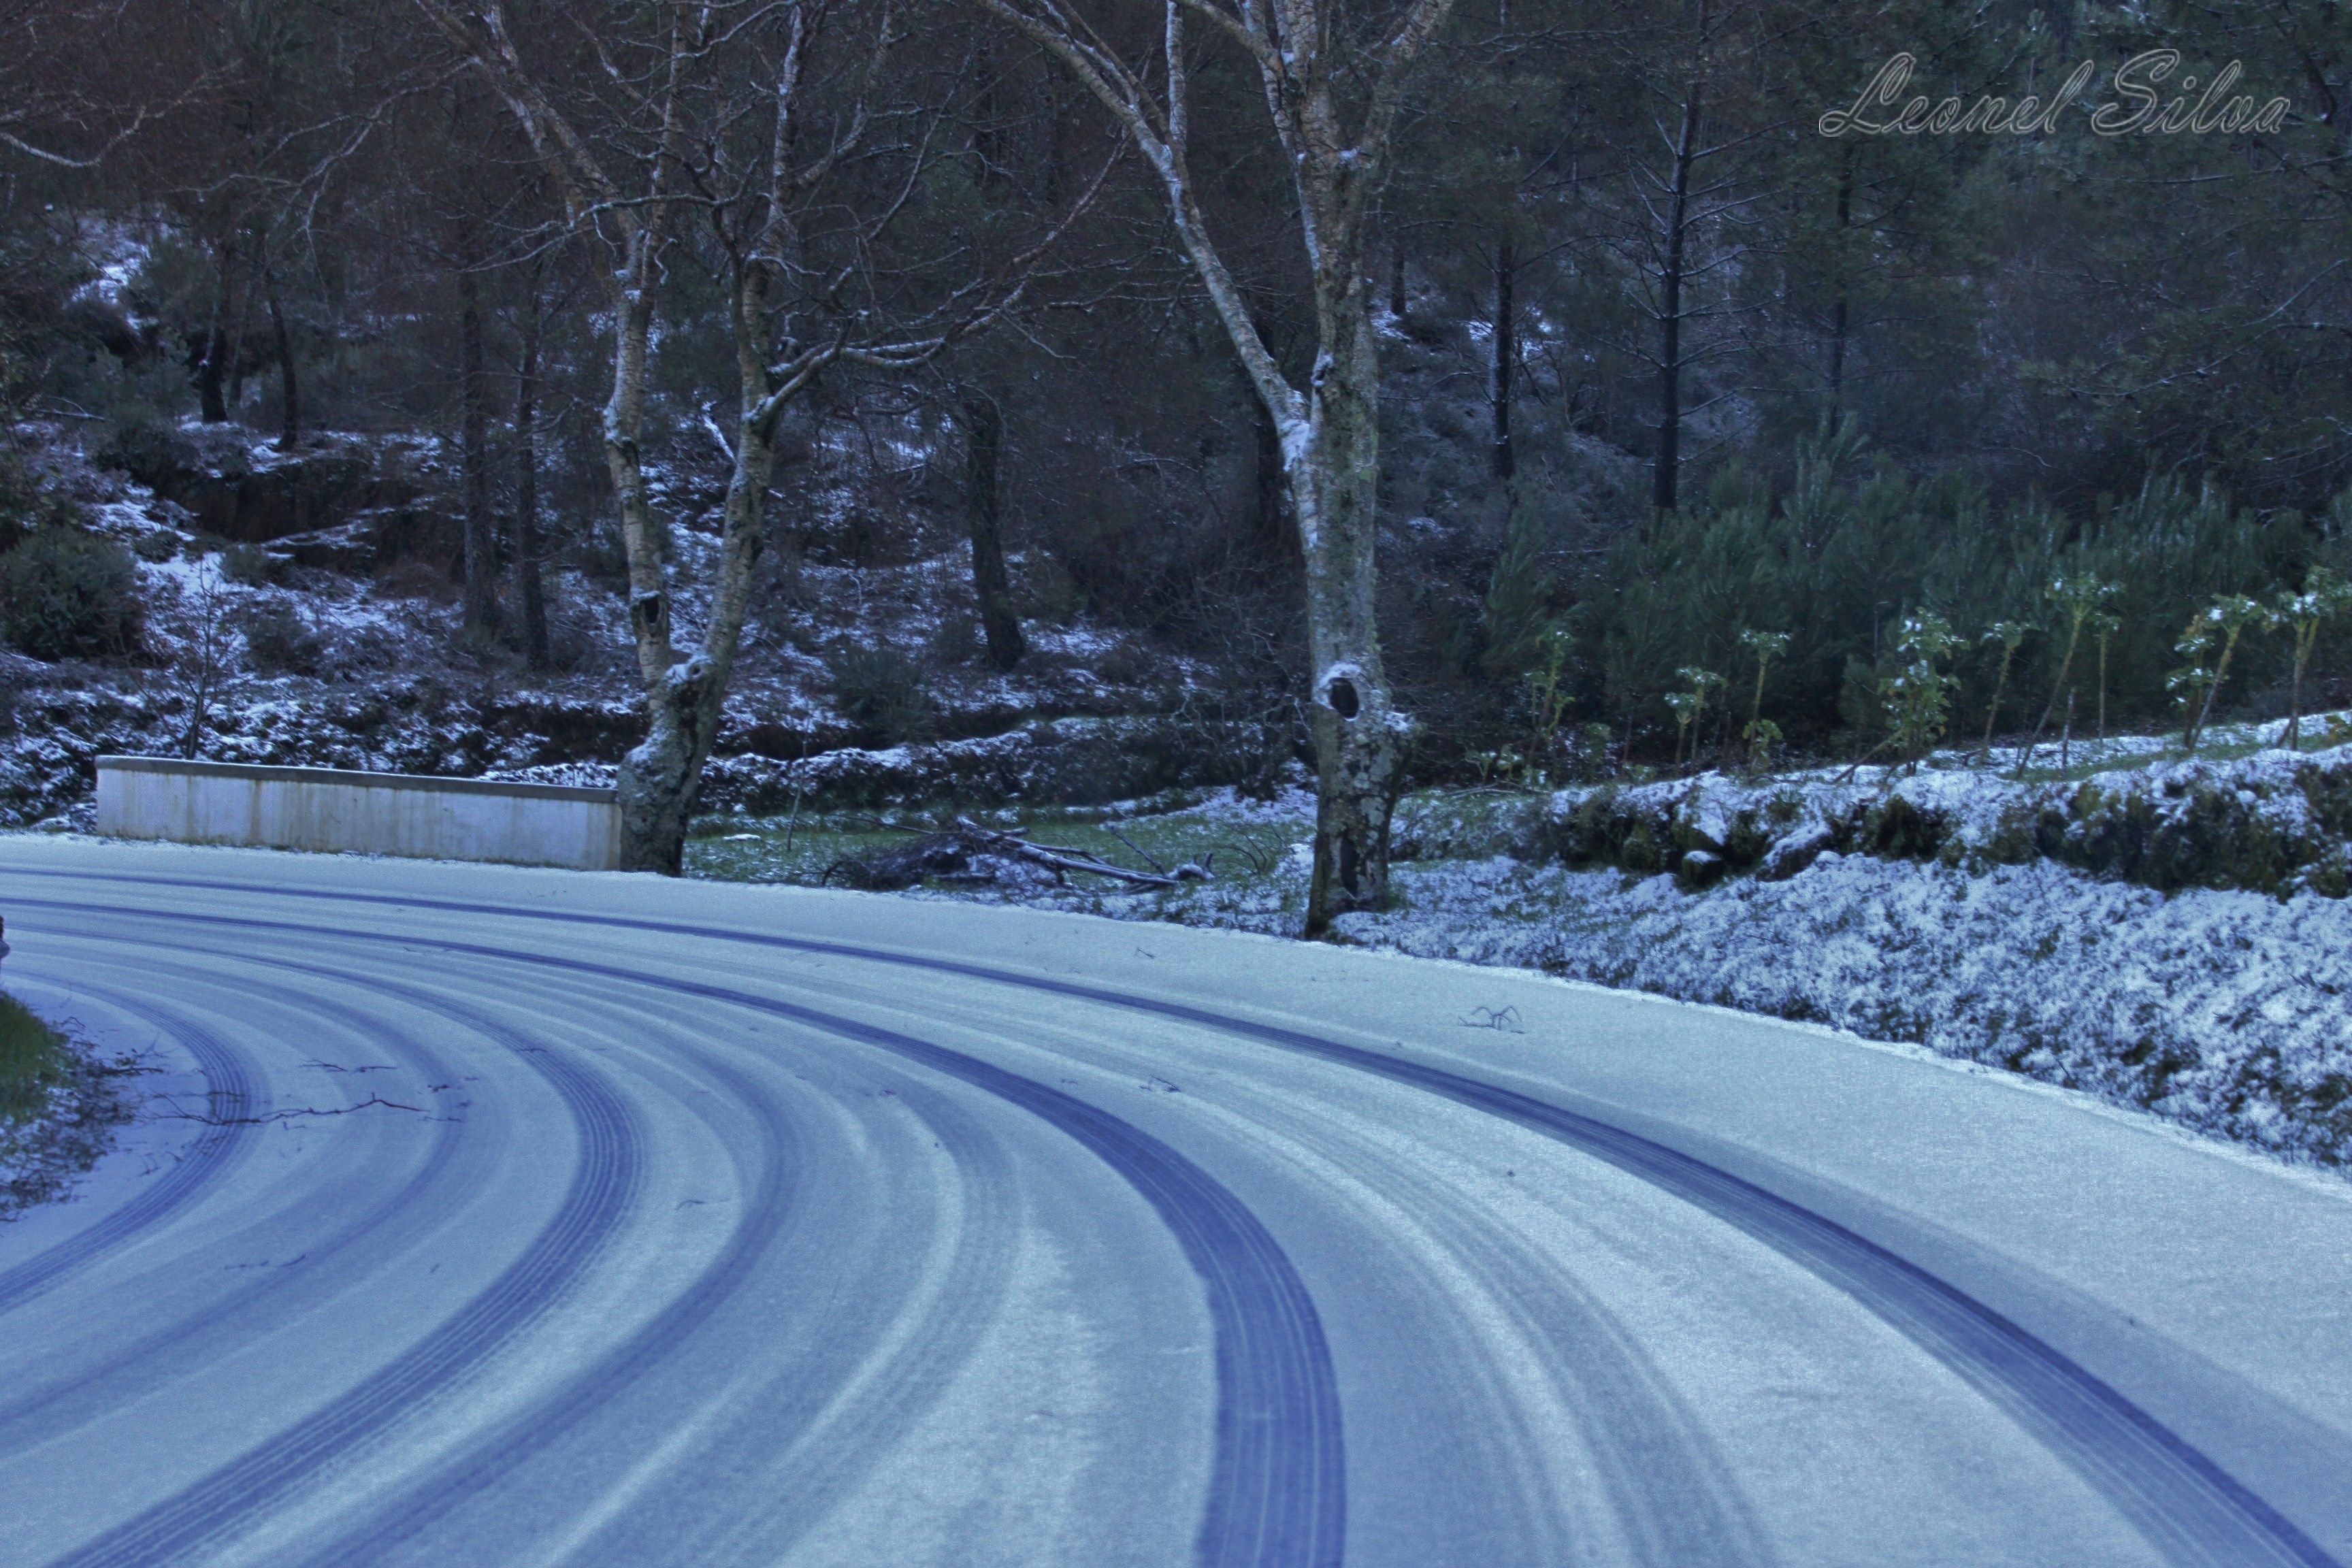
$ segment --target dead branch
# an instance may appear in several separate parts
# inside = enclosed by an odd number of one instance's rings
[[[1036,845],[1015,834],[998,832],[982,827],[967,817],[958,816],[957,826],[992,850],[1059,870],[1082,872],[1110,878],[1135,885],[1167,888],[1181,886],[1181,879],[1172,876],[1152,874],[1118,867],[1072,849],[1056,849]]]
[[[1112,824],[1106,822],[1101,825],[1102,828],[1151,867],[1156,871],[1163,875],[1169,875],[1169,868],[1156,858],[1129,839]]]

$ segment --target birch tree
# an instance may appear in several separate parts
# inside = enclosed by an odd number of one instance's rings
[[[1141,58],[1116,46],[1076,0],[975,0],[1054,56],[1103,104],[1144,153],[1163,195],[1179,245],[1213,304],[1273,423],[1306,563],[1312,723],[1318,765],[1318,809],[1306,933],[1322,935],[1336,914],[1387,903],[1389,828],[1411,721],[1396,704],[1383,668],[1374,614],[1380,370],[1365,275],[1367,216],[1381,183],[1409,74],[1452,9],[1453,0],[1413,0],[1379,20],[1352,15],[1345,0],[1165,0],[1156,47]],[[1189,26],[1244,53],[1259,75],[1271,132],[1290,173],[1315,310],[1316,353],[1303,386],[1286,377],[1207,223],[1190,153]]]
[[[909,36],[906,19],[887,5],[852,0],[678,0],[636,8],[633,31],[585,12],[575,17],[598,89],[582,93],[562,69],[531,59],[500,5],[415,0],[441,32],[493,87],[546,168],[573,228],[607,247],[614,344],[602,445],[623,528],[630,614],[647,731],[619,769],[623,868],[677,875],[698,784],[719,732],[729,680],[748,616],[781,421],[789,407],[835,366],[909,371],[998,319],[1021,299],[1041,258],[1092,195],[1091,189],[1029,249],[990,268],[961,247],[940,247],[966,264],[960,278],[896,268],[885,249],[893,228],[917,211],[932,144],[920,113],[882,104],[892,54]],[[699,258],[724,288],[736,382],[723,393],[726,423],[703,416],[730,462],[718,556],[698,626],[681,625],[679,586],[666,542],[672,523],[647,484],[645,437],[653,336],[667,265]]]

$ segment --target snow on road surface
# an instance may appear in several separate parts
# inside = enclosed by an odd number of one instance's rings
[[[70,1202],[0,1229],[0,1563],[1684,1564],[2324,1563],[2352,1559],[2352,1189],[2044,1089],[1790,1025],[1493,970],[1202,931],[829,892],[455,866],[17,838],[0,846],[12,987],[112,1047],[152,1050],[156,1110]]]

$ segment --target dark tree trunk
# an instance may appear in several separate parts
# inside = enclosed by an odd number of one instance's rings
[[[1492,333],[1493,360],[1491,397],[1493,419],[1492,458],[1495,476],[1509,488],[1516,477],[1516,460],[1511,423],[1512,399],[1517,353],[1515,323],[1515,250],[1511,235],[1507,231],[1499,237],[1495,263],[1496,308]]]
[[[536,409],[544,306],[538,267],[534,266],[530,278],[530,300],[525,317],[516,389],[515,430],[518,451],[515,549],[526,658],[531,670],[544,672],[551,665],[541,572],[542,547],[539,519]]]
[[[1654,489],[1654,508],[1663,512],[1677,506],[1681,395],[1683,302],[1692,169],[1696,161],[1701,107],[1701,85],[1694,81],[1688,91],[1674,162],[1664,258],[1661,266],[1660,314],[1661,331],[1659,414]]]
[[[967,471],[971,488],[970,523],[974,586],[990,659],[1000,670],[1012,670],[1026,654],[1025,639],[1013,607],[1002,548],[999,472],[1002,438],[1002,414],[996,404],[983,394],[966,398],[963,410],[967,431]]]
[[[461,265],[457,278],[460,304],[460,342],[461,458],[465,483],[464,564],[465,583],[464,631],[478,639],[494,635],[498,624],[497,564],[488,469],[487,401],[483,327],[477,279],[470,268]]]
[[[245,336],[250,311],[251,300],[248,292],[242,292],[233,304],[226,364],[227,384],[226,406],[233,420],[243,408],[247,370]]]
[[[1391,269],[1388,291],[1391,315],[1402,325],[1405,318],[1407,303],[1405,279],[1405,254],[1401,236],[1391,239],[1390,249]]]
[[[1834,427],[1840,413],[1849,327],[1849,279],[1843,241],[1850,224],[1853,181],[1853,149],[1850,142],[1845,144],[1835,212],[1838,250],[1835,294],[1832,310],[1829,374],[1829,408],[1831,426]]]
[[[273,269],[265,262],[262,274],[266,299],[274,335],[276,355],[280,374],[282,405],[281,428],[278,442],[280,451],[291,451],[299,445],[300,427],[300,408],[298,375],[291,338],[288,330]]]
[[[196,376],[202,422],[207,424],[226,423],[229,416],[224,389],[228,356],[229,316],[234,278],[235,247],[233,239],[223,245],[219,258],[217,281],[204,355],[198,365]]]

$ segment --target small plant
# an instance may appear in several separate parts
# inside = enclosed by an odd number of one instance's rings
[[[871,746],[886,748],[922,739],[929,731],[933,708],[919,666],[889,647],[862,647],[844,642],[830,652],[825,660],[831,677],[835,704],[843,715],[859,728],[861,741]]]
[[[2099,654],[2099,696],[2101,735],[2103,740],[2107,641],[2120,624],[2103,608],[2117,590],[2116,586],[2087,574],[2055,577],[2043,592],[2067,619],[2068,637],[2050,698],[2017,764],[2021,774],[2037,743],[2053,716],[2062,695],[2069,690],[2068,679],[2084,629],[2092,628],[2097,636]]]
[[[1985,731],[1979,754],[1980,760],[1989,759],[2001,700],[2015,654],[2025,639],[2040,628],[2030,623],[2016,621],[2001,621],[1994,624],[1984,635],[1985,642],[2000,642],[2001,650],[1995,688],[1989,706]]]
[[[1777,725],[1762,718],[1760,710],[1769,661],[1786,651],[1790,639],[1786,634],[1744,629],[1738,635],[1738,642],[1756,660],[1756,677],[1749,720],[1741,736],[1750,744],[1749,766],[1759,773],[1769,769],[1773,746],[1782,739]]]
[[[1699,747],[1703,742],[1702,726],[1708,691],[1724,686],[1725,677],[1699,667],[1684,667],[1676,672],[1677,679],[1688,685],[1688,691],[1668,695],[1667,701],[1678,721],[1676,763],[1678,769],[1683,763],[1683,739],[1685,731],[1691,734],[1690,763],[1696,766]]]
[[[2326,622],[2339,617],[2352,607],[2352,586],[2324,566],[2313,566],[2300,594],[2282,595],[2273,613],[2277,623],[2290,626],[2294,634],[2290,713],[2280,744],[2287,750],[2299,750],[2302,684],[2320,630]]]
[[[1690,727],[1696,718],[1701,699],[1696,692],[1677,691],[1667,693],[1664,700],[1678,723],[1674,767],[1678,773],[1681,769],[1685,740]]]
[[[1948,715],[1951,693],[1958,680],[1938,668],[1960,647],[1960,639],[1939,615],[1925,612],[1905,617],[1895,639],[1895,648],[1906,662],[1881,682],[1881,693],[1892,723],[1887,743],[1915,773],[1919,762],[1943,735]]]
[[[1611,757],[1615,742],[1614,732],[1608,724],[1596,721],[1586,723],[1580,728],[1576,746],[1576,758],[1581,771],[1592,779],[1604,778],[1612,773]]]
[[[251,587],[265,586],[270,580],[275,564],[265,547],[250,543],[231,544],[223,553],[219,568],[223,577],[230,582]]]
[[[2202,657],[2219,644],[2219,659],[2209,679],[2201,681],[2201,693],[2184,738],[2184,748],[2192,754],[2208,721],[2237,647],[2245,630],[2263,628],[2273,624],[2273,611],[2249,596],[2218,595],[2211,605],[2191,622],[2190,633],[2184,636],[2181,651],[2193,654],[2197,662],[2196,674],[2202,675]],[[2198,637],[2192,651],[2190,637]]]
[[[1541,657],[1526,679],[1530,724],[1530,755],[1540,760],[1554,756],[1559,749],[1559,728],[1572,694],[1563,673],[1570,650],[1569,638],[1556,626],[1543,634]]]
[[[228,614],[229,596],[216,573],[207,572],[197,577],[179,601],[178,630],[184,641],[173,666],[173,678],[188,700],[188,716],[179,743],[180,755],[192,761],[199,756],[215,706],[224,698],[232,681],[230,651],[233,635]]]
[[[310,676],[318,674],[325,646],[318,633],[288,601],[273,597],[247,605],[234,618],[244,637],[248,659],[255,669],[265,676],[292,675]]]
[[[1535,765],[1514,749],[1501,748],[1469,753],[1467,760],[1477,769],[1479,786],[1540,783],[1542,774]]]
[[[2184,714],[2183,746],[2193,752],[2199,721],[2215,676],[2210,662],[2218,628],[2203,612],[2191,616],[2176,645],[2176,652],[2187,662],[2167,676],[2166,687],[2181,707]]]

